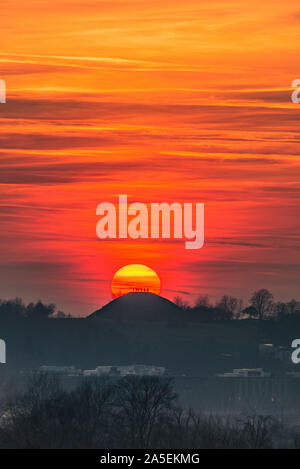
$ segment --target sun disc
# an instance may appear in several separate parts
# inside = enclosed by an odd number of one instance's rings
[[[148,266],[140,264],[131,264],[123,267],[118,270],[114,275],[112,281],[111,288],[113,296],[117,298],[117,297],[133,292],[148,292],[153,293],[159,295],[160,291],[161,284],[160,279],[156,272]]]

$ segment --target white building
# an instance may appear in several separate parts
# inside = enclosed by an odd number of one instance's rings
[[[164,367],[153,366],[143,365],[127,365],[125,366],[98,366],[93,370],[84,370],[83,373],[84,376],[105,376],[112,375],[127,376],[131,375],[136,376],[160,376],[164,375],[166,371]]]
[[[229,378],[249,378],[253,377],[258,378],[268,378],[272,375],[271,374],[270,372],[266,372],[261,368],[249,369],[246,368],[242,369],[235,369],[230,373],[219,374],[217,375],[218,377]]]
[[[98,366],[94,369],[90,370],[84,370],[83,373],[84,376],[100,376],[109,375],[111,372],[113,367],[111,366]]]
[[[164,367],[153,366],[141,365],[131,365],[127,366],[118,366],[117,369],[121,376],[133,375],[148,376],[160,376],[164,375],[166,371]]]
[[[82,374],[82,370],[75,368],[77,367],[71,366],[54,366],[43,365],[39,367],[39,372],[58,374],[62,374],[70,376],[77,376]]]
[[[78,376],[82,375],[87,377],[92,376],[127,376],[131,375],[138,376],[161,376],[165,374],[166,370],[164,367],[151,366],[141,364],[139,365],[117,366],[110,366],[104,365],[98,366],[94,369],[87,369],[82,371],[73,366],[52,366],[44,365],[39,368],[40,372],[50,373],[63,375],[68,376]]]
[[[83,370],[83,376],[89,377],[92,376],[98,376],[97,374],[97,370],[95,369],[91,369],[93,370]]]

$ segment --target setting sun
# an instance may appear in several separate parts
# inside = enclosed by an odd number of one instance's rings
[[[131,264],[123,267],[116,272],[113,278],[111,287],[113,296],[118,297],[126,294],[132,292],[148,292],[160,295],[160,279],[154,270],[147,266],[140,264]]]

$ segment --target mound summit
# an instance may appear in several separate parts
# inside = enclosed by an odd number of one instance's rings
[[[87,319],[94,320],[107,320],[119,322],[147,322],[174,323],[182,322],[184,319],[182,310],[172,302],[162,297],[152,293],[138,292],[133,292],[122,296],[110,302],[90,315]]]

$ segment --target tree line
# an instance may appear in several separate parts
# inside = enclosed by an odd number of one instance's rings
[[[21,298],[17,298],[9,300],[0,300],[0,319],[13,319],[23,317],[23,318],[36,319],[61,318],[70,317],[70,316],[61,311],[56,311],[56,305],[52,303],[46,304],[39,300],[36,302],[31,302],[26,305]]]
[[[210,300],[208,295],[201,295],[193,306],[183,300],[180,296],[175,297],[174,302],[191,316],[200,318],[204,321],[225,321],[243,319],[247,318],[263,320],[275,319],[280,320],[300,318],[300,302],[294,299],[287,302],[275,301],[272,293],[266,289],[260,289],[252,293],[247,306],[245,306],[243,300],[228,295],[224,295],[213,304]]]
[[[263,320],[272,319],[282,320],[289,319],[300,318],[300,302],[294,299],[287,302],[275,301],[272,293],[266,289],[261,289],[252,293],[247,306],[245,306],[243,300],[229,295],[224,295],[213,304],[208,295],[203,295],[199,296],[195,304],[191,305],[178,296],[174,300],[175,304],[185,311],[187,319],[206,322],[215,321],[226,321],[243,319],[247,318]],[[26,305],[21,298],[17,298],[10,300],[0,300],[0,319],[11,320],[20,317],[32,319],[42,319],[69,318],[73,316],[66,314],[62,311],[56,311],[56,305],[52,303],[46,304],[40,300],[35,303],[31,302]]]
[[[299,448],[300,435],[289,428],[285,428],[271,416],[254,415],[223,419],[212,416],[207,417],[193,410],[185,410],[179,407],[172,380],[167,378],[130,376],[119,379],[111,379],[96,377],[83,380],[74,390],[68,392],[63,389],[57,376],[39,373],[30,375],[24,391],[7,400],[3,399],[0,404],[0,448],[33,449],[53,448],[100,449],[122,449],[127,448],[156,449],[235,448],[258,449],[278,447],[292,447]]]

